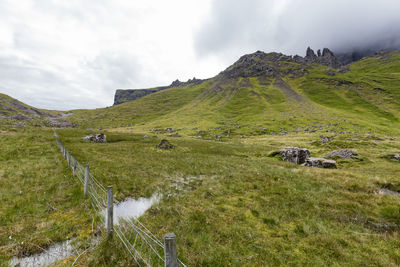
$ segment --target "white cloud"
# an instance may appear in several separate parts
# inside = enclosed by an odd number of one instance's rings
[[[293,0],[237,0],[233,2],[229,0],[213,0],[210,14],[196,34],[196,50],[199,57],[211,56],[224,57],[225,61],[232,61],[245,53],[250,53],[258,50],[284,52],[282,53],[304,55],[308,45],[317,49],[327,47],[337,51],[344,51],[365,46],[374,46],[384,48],[389,44],[400,46],[400,2],[396,0],[384,0],[380,1],[372,0],[305,0],[301,1]]]
[[[0,5],[0,15],[2,19],[0,26],[0,56],[1,76],[0,91],[37,107],[55,109],[88,108],[100,107],[112,104],[115,88],[144,88],[168,84],[177,78],[184,80],[197,76],[204,78],[214,75],[219,71],[221,66],[210,60],[214,64],[211,68],[207,62],[199,62],[195,55],[192,33],[194,28],[198,27],[209,8],[209,2],[176,0],[168,1],[101,1],[97,0],[83,1],[37,1],[31,0],[11,1],[1,0]]]
[[[396,0],[325,0],[306,0],[302,1],[288,0],[155,0],[151,1],[101,0],[70,0],[66,1],[50,0],[0,0],[0,92],[8,94],[34,106],[53,109],[92,108],[112,105],[115,88],[144,88],[166,85],[177,78],[184,81],[194,76],[201,78],[212,77],[242,55],[258,50],[275,51],[291,54],[303,54],[308,45],[318,48],[327,47],[337,50],[349,49],[366,45],[382,45],[381,40],[394,44],[400,44],[400,3]]]

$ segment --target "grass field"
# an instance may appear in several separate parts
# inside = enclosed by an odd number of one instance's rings
[[[189,136],[168,139],[177,147],[171,151],[156,150],[155,146],[163,136],[128,133],[107,132],[108,144],[85,143],[79,139],[88,132],[84,130],[58,130],[61,141],[82,164],[90,164],[92,171],[104,185],[113,185],[118,200],[148,196],[157,190],[163,193],[162,201],[150,209],[141,220],[161,239],[164,234],[171,231],[176,232],[180,259],[195,266],[260,265],[374,265],[387,266],[400,264],[398,229],[400,221],[399,197],[376,194],[381,187],[397,188],[400,184],[400,163],[384,157],[400,151],[399,137],[379,135],[336,135],[331,142],[321,144],[317,133],[254,137],[244,139],[234,138],[224,142],[197,139]],[[82,248],[92,235],[92,223],[93,213],[87,200],[83,199],[81,186],[66,168],[50,130],[14,130],[2,131],[2,170],[1,189],[2,203],[1,244],[1,256],[4,261],[11,255],[26,255],[39,251],[35,245],[44,247],[70,237],[76,237],[78,247]],[[285,163],[269,155],[287,145],[295,145],[309,148],[314,156],[321,156],[339,148],[350,148],[359,152],[359,159],[339,160],[339,168],[335,170],[307,168]],[[131,263],[129,256],[116,241],[104,240],[96,250],[84,255],[80,261],[80,265],[95,264],[113,266]],[[60,265],[66,265],[73,260],[66,259]],[[47,203],[58,210],[50,210]]]

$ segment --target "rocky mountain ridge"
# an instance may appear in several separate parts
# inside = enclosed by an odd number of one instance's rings
[[[275,52],[267,53],[260,51],[242,56],[232,65],[215,77],[216,80],[225,79],[233,79],[241,77],[277,77],[281,77],[289,75],[293,78],[306,74],[310,64],[322,64],[334,68],[338,68],[343,65],[333,52],[327,48],[324,48],[322,52],[318,49],[317,54],[309,47],[308,47],[305,58],[297,55],[290,56]],[[193,85],[197,85],[205,81],[205,80],[193,78],[188,80],[187,82],[182,82],[178,80],[173,81],[169,86],[158,87],[150,89],[118,89],[115,94],[114,101],[114,105],[116,105],[137,99],[156,92],[170,88],[177,87],[181,87],[192,84]]]
[[[45,111],[32,107],[4,94],[0,94],[0,124],[7,124],[17,126],[33,125],[38,126],[64,127],[74,127],[71,123],[64,119],[65,118],[72,114],[70,113]]]

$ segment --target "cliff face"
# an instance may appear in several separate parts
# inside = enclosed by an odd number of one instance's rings
[[[190,79],[186,82],[182,82],[178,80],[178,79],[174,81],[168,86],[156,87],[157,88],[147,89],[117,89],[114,98],[114,104],[112,105],[116,105],[124,103],[129,101],[133,101],[137,99],[156,92],[170,88],[177,87],[182,87],[191,84],[196,85],[202,83],[204,80],[193,78],[194,79]]]
[[[160,90],[158,89],[136,89],[138,90],[132,89],[125,90],[121,89],[117,89],[114,98],[114,105],[122,104],[122,103],[135,100],[142,97],[156,92]]]

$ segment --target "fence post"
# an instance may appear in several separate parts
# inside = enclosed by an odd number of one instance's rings
[[[86,165],[85,169],[84,184],[84,197],[87,197],[88,190],[89,184],[89,165]]]
[[[176,239],[176,235],[173,233],[169,233],[164,236],[164,245],[165,263],[165,267],[177,267],[177,254]]]
[[[109,237],[112,236],[113,230],[113,191],[112,186],[108,186],[107,191],[107,200],[108,198],[107,207],[107,232]]]
[[[75,157],[73,157],[73,175],[76,175],[77,161]]]
[[[71,167],[71,154],[69,151],[67,155],[68,168],[70,169]]]

